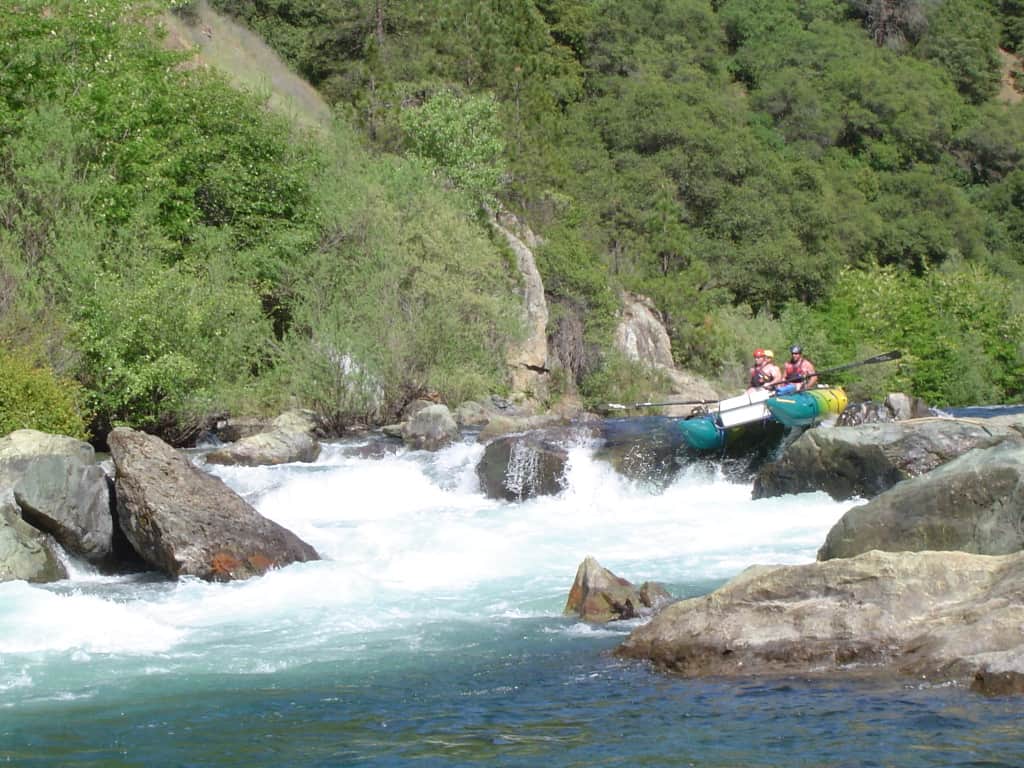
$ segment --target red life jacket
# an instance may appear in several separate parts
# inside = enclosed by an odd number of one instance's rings
[[[798,381],[802,381],[809,378],[815,374],[813,367],[806,358],[802,358],[796,365],[791,362],[787,362],[785,366],[785,380],[789,382]]]

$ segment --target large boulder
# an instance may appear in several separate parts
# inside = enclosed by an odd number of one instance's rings
[[[650,660],[661,669],[687,676],[745,676],[803,674],[905,674],[937,681],[976,682],[982,688],[1011,690],[1024,672],[1024,643],[1020,629],[1024,616],[1024,553],[997,557],[948,552],[890,553],[874,551],[855,558],[796,566],[753,566],[711,594],[668,605],[647,624],[635,630],[617,652],[626,657]]]
[[[116,470],[117,510],[121,525],[129,541],[142,558],[153,567],[175,578],[188,575],[211,581],[242,579],[293,563],[319,559],[317,552],[293,533],[261,515],[217,478],[198,469],[185,457],[157,438],[131,429],[117,428],[110,433],[108,441]]]
[[[622,297],[622,308],[614,339],[616,348],[628,358],[648,367],[670,368],[674,366],[669,335],[653,302],[648,298],[642,295],[625,292]]]
[[[114,525],[109,483],[104,471],[96,462],[95,452],[89,444],[71,437],[49,434],[33,430],[17,430],[0,440],[0,488],[10,488],[24,520],[34,527],[53,536],[67,551],[95,563],[105,562],[112,554]]]
[[[579,566],[563,612],[566,615],[574,615],[587,622],[596,623],[630,619],[650,615],[654,610],[672,599],[662,585],[654,582],[644,582],[639,588],[605,568],[593,556],[588,556]]]
[[[406,445],[415,450],[436,451],[454,442],[459,437],[459,430],[454,418],[446,405],[440,404],[431,404],[417,410],[410,420],[405,423],[401,430],[402,438]]]
[[[670,338],[661,316],[653,302],[647,297],[625,291],[622,296],[622,307],[614,338],[616,347],[624,356],[661,375],[668,384],[668,392],[652,396],[652,401],[662,402],[671,401],[702,401],[713,402],[719,399],[718,393],[708,381],[700,376],[676,369],[672,355]],[[663,412],[666,416],[686,417],[692,412],[693,406],[688,404],[664,406]]]
[[[314,416],[307,412],[292,411],[284,413],[272,422],[270,430],[243,437],[236,442],[210,452],[206,456],[206,461],[212,464],[250,466],[271,466],[295,462],[314,462],[321,452],[320,442],[315,438],[318,426]]]
[[[594,437],[594,428],[583,425],[576,427],[556,427],[503,436],[488,443],[477,466],[477,476],[483,493],[489,498],[517,501],[544,495],[556,495],[568,487],[565,475],[570,448],[589,441]]]
[[[993,446],[1009,438],[1020,439],[1020,433],[1010,426],[966,419],[926,418],[902,422],[865,424],[857,427],[816,428],[807,430],[789,445],[779,459],[760,468],[754,482],[753,497],[758,498],[822,490],[837,500],[874,497],[903,480],[922,475],[973,449]]]
[[[49,537],[24,521],[11,493],[8,491],[0,497],[0,582],[19,580],[40,583],[45,583],[67,578],[67,573],[54,548]]]
[[[830,530],[818,554],[820,560],[854,556],[873,549],[892,551],[953,550],[992,555],[1012,553],[1024,549],[1024,441],[1008,440],[992,448],[974,450],[926,475],[900,483],[867,503],[849,510]]]

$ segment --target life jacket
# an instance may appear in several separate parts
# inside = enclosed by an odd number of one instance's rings
[[[785,371],[784,376],[786,381],[794,382],[802,381],[813,376],[815,372],[812,365],[804,358],[802,358],[796,365],[789,361],[785,365]]]
[[[749,386],[753,388],[761,388],[768,382],[772,380],[773,376],[770,372],[766,370],[769,364],[763,364],[752,367],[750,373],[750,382]]]

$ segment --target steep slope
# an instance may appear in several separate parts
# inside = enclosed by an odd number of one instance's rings
[[[299,124],[308,127],[323,128],[331,121],[331,110],[315,89],[308,83],[289,69],[276,53],[255,34],[211,9],[204,0],[197,3],[195,14],[187,20],[175,14],[167,13],[163,19],[168,32],[167,45],[185,49],[192,48],[196,50],[196,64],[218,69],[236,85],[257,93],[264,93],[271,108],[289,115]]]

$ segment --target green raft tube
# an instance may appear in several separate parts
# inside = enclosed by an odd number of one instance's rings
[[[770,397],[765,401],[765,406],[774,418],[788,428],[811,426],[827,418],[842,413],[847,404],[847,396],[841,387],[821,387],[815,389]]]

